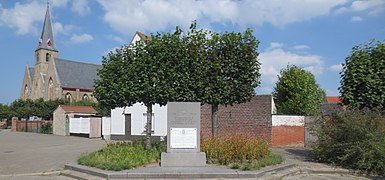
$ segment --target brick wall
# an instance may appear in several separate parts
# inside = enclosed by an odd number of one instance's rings
[[[53,124],[52,123],[52,119],[51,121],[41,120],[38,121],[34,120],[29,120],[27,121],[23,120],[22,122],[20,119],[19,121],[17,117],[13,117],[12,120],[12,124],[11,131],[18,131],[25,132],[23,131],[34,132],[40,132],[40,131],[43,121],[46,122]]]
[[[273,126],[272,129],[272,146],[303,146],[304,144],[304,135],[305,133],[304,126]]]
[[[304,146],[305,137],[304,116],[303,116],[281,115],[273,115],[272,118],[272,146]]]
[[[272,95],[258,95],[253,97],[250,102],[240,104],[236,104],[232,106],[219,106],[218,111],[218,136],[229,135],[234,135],[241,134],[253,137],[259,137],[264,138],[271,142],[272,116]],[[211,105],[201,105],[201,137],[210,137],[212,133],[211,114]]]

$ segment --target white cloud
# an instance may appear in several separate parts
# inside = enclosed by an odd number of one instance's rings
[[[271,85],[276,82],[276,81],[281,69],[286,67],[288,65],[296,65],[302,67],[316,75],[323,73],[323,67],[324,63],[321,56],[315,55],[302,55],[283,50],[282,48],[269,48],[260,54],[259,58],[261,62],[261,74],[262,84],[267,85]]]
[[[329,70],[336,72],[340,72],[341,71],[343,66],[341,65],[343,64],[335,64],[331,66],[330,65]]]
[[[342,7],[336,10],[337,15],[338,14],[340,13],[353,12],[358,12],[367,11],[369,15],[376,15],[380,13],[385,11],[385,1],[383,0],[357,0],[353,2],[352,2],[350,6],[348,6]]]
[[[31,0],[24,3],[16,2],[13,8],[4,8],[0,6],[0,25],[5,26],[16,29],[16,34],[22,35],[29,34],[38,35],[41,30],[40,24],[43,22],[46,10],[46,5],[44,1],[38,0]],[[53,0],[50,4],[51,7],[63,7],[67,5],[68,0]]]
[[[273,50],[274,49],[279,49],[283,47],[285,45],[283,43],[275,42],[271,42],[269,48],[268,46],[267,51]]]
[[[353,16],[351,19],[352,22],[360,22],[364,19],[362,17],[358,16]]]
[[[89,7],[88,2],[87,0],[75,0],[77,1],[72,1],[72,11],[82,16],[84,16],[90,13],[91,12],[91,8]]]
[[[274,1],[268,0],[259,0],[261,1],[249,0],[238,1],[228,0],[217,1],[175,0],[162,1],[156,0],[117,0],[112,3],[108,0],[98,0],[105,11],[104,17],[104,21],[117,31],[127,34],[133,34],[136,30],[153,32],[165,29],[169,26],[179,25],[186,28],[193,20],[198,20],[199,24],[203,24],[206,28],[215,23],[229,23],[242,26],[258,26],[267,23],[277,26],[283,26],[291,23],[305,21],[320,16],[330,14],[333,8],[343,5],[349,0],[323,0],[319,1],[311,0],[294,1],[278,0]]]
[[[93,40],[93,37],[91,35],[87,34],[77,35],[76,34],[72,36],[70,40],[73,43],[85,43]]]
[[[31,1],[33,2],[23,4],[16,2],[14,7],[8,9],[0,7],[0,25],[7,26],[11,28],[15,28],[16,30],[16,34],[22,35],[31,33],[36,35],[37,33],[38,35],[38,29],[36,26],[36,22],[41,21],[44,19],[45,10],[45,6],[43,6],[39,3],[36,1]]]
[[[306,45],[295,45],[293,48],[297,50],[303,50],[310,49],[310,47]]]
[[[107,35],[107,38],[116,42],[121,43],[128,42],[129,40],[128,39],[124,39],[118,36],[112,35]]]
[[[73,31],[74,31],[75,28],[76,30],[76,26],[70,25],[62,25],[62,24],[58,22],[54,22],[56,23],[53,23],[53,28],[52,26],[53,32],[53,34],[56,35],[61,34],[68,35]]]

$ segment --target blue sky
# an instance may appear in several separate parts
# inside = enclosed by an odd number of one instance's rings
[[[193,20],[197,20],[198,27],[219,32],[231,31],[240,32],[249,27],[254,30],[254,34],[260,42],[258,50],[261,63],[262,83],[256,90],[257,94],[266,94],[271,93],[280,70],[290,64],[298,65],[312,72],[316,76],[316,80],[328,95],[338,95],[341,65],[350,53],[353,46],[364,43],[374,38],[381,41],[385,40],[385,0],[228,0],[219,1],[209,0],[205,1],[185,0],[50,0],[55,42],[58,49],[60,58],[85,62],[100,64],[102,58],[107,52],[130,42],[135,32],[140,31],[147,34],[172,31],[178,25],[186,29]],[[26,64],[34,66],[34,51],[37,47],[46,9],[46,0],[0,0],[0,103],[10,103],[19,97]]]

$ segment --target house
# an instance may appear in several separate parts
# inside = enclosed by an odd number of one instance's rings
[[[73,127],[74,123],[71,123],[71,119],[76,118],[91,118],[88,123],[88,124],[94,128],[96,133],[99,133],[99,138],[101,135],[101,117],[97,116],[97,112],[93,107],[89,106],[77,106],[59,105],[53,114],[53,135],[69,136],[70,134],[71,127]]]

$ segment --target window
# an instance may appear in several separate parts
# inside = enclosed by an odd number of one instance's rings
[[[48,82],[48,99],[51,100],[52,100],[53,96],[53,81],[51,77]]]
[[[83,101],[89,101],[89,96],[86,94],[84,94],[82,98]]]
[[[29,91],[27,83],[24,88],[24,97],[27,98],[28,96]]]
[[[36,62],[40,61],[39,60],[39,53],[36,53]]]
[[[143,118],[142,122],[143,128],[143,132],[146,132],[147,116],[147,113],[143,113]],[[153,134],[155,130],[155,122],[154,124],[155,120],[155,116],[153,112],[152,116],[152,120],[151,125],[152,123],[152,127],[151,130]]]
[[[48,53],[46,53],[46,62],[50,61],[49,60],[50,54]]]
[[[68,92],[65,96],[65,100],[69,101],[70,103],[72,100],[72,95]]]

